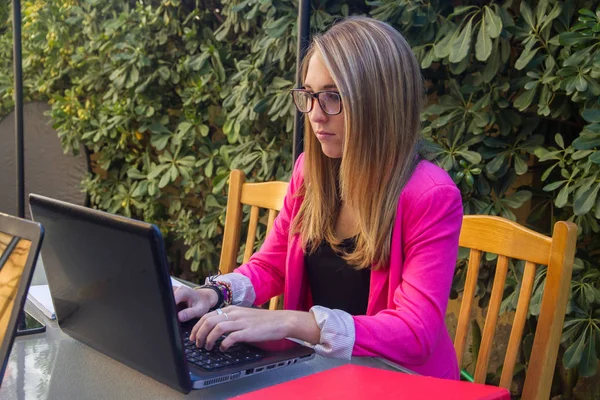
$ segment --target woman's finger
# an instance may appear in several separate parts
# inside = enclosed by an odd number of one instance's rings
[[[176,289],[174,289],[174,295],[175,303],[178,304],[180,303],[188,300],[193,292],[192,293],[182,286],[181,286]]]
[[[244,338],[247,331],[248,330],[242,329],[238,329],[228,334],[225,338],[221,343],[220,348],[221,351],[225,351],[229,349],[229,348],[237,343],[245,341]]]
[[[197,347],[203,347],[206,342],[206,338],[209,334],[219,322],[225,321],[225,317],[221,315],[215,314],[205,319],[203,316],[199,323],[200,325],[195,335],[195,339]]]
[[[207,336],[205,341],[204,348],[209,351],[212,350],[217,340],[226,334],[231,333],[243,328],[243,323],[239,321],[226,321],[226,320],[217,323]]]
[[[205,314],[201,316],[200,320],[195,324],[190,333],[190,338],[189,336],[190,341],[196,341],[196,337],[199,330],[207,319],[213,317],[217,313],[213,311]]]

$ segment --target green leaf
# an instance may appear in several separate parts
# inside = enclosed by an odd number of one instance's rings
[[[565,368],[570,369],[578,366],[582,358],[584,348],[585,344],[586,335],[582,334],[565,352],[563,358],[563,364]]]
[[[555,190],[561,186],[566,182],[564,181],[556,181],[558,182],[553,182],[543,187],[543,190],[548,192],[551,191]]]
[[[288,16],[284,16],[265,27],[266,28],[266,32],[270,37],[275,38],[280,38],[288,28],[291,21]]]
[[[458,33],[457,27],[453,27],[441,40],[434,45],[434,53],[437,58],[442,59],[448,57],[451,51],[452,45]]]
[[[579,331],[582,324],[584,324],[580,321],[574,320],[566,320],[563,327],[563,332],[561,336],[561,343],[563,343],[570,339],[574,335]]]
[[[163,174],[159,182],[158,187],[162,189],[170,183],[171,177],[170,173],[166,172],[168,173]]]
[[[532,198],[532,191],[520,190],[507,197],[502,200],[504,204],[511,208],[516,209],[520,207]]]
[[[146,175],[143,174],[139,172],[136,168],[132,167],[127,172],[127,176],[133,179],[146,179]]]
[[[200,54],[190,58],[186,64],[187,68],[192,69],[190,70],[198,71],[205,65],[207,61],[210,57],[210,53],[206,52],[201,54]]]
[[[486,170],[490,173],[494,174],[495,173],[507,162],[507,158],[505,154],[501,153],[500,155],[496,156],[493,160],[486,164]]]
[[[515,160],[515,170],[518,176],[522,175],[526,173],[528,169],[528,167],[526,163],[521,157],[517,155],[514,160]]]
[[[582,133],[578,138],[574,140],[572,144],[575,149],[582,150],[588,150],[600,146],[600,134],[596,134]]]
[[[529,4],[525,1],[521,1],[520,6],[520,12],[522,16],[526,22],[532,30],[535,28],[535,25],[531,9],[530,10]]]
[[[542,20],[545,14],[546,10],[548,6],[548,0],[537,0],[537,5],[535,9],[536,17],[536,19],[538,22]]]
[[[574,152],[572,156],[573,160],[579,160],[587,157],[595,152],[594,150],[578,150]]]
[[[596,201],[597,196],[600,188],[600,182],[593,187],[586,190],[581,195],[574,199],[574,211],[575,215],[583,215],[589,212],[592,208]]]
[[[558,2],[554,5],[554,7],[553,8],[547,16],[543,20],[543,22],[540,28],[540,31],[544,31],[557,17],[559,17],[563,9],[562,3]]]
[[[477,40],[475,48],[475,52],[477,60],[482,61],[486,61],[489,57],[491,53],[492,47],[492,42],[490,37],[486,29],[485,23],[485,19],[483,19],[480,25],[479,31],[477,36]]]
[[[493,46],[494,48],[486,64],[482,73],[482,76],[485,83],[491,82],[496,76],[496,74],[501,65],[500,56],[498,50],[498,44],[499,40],[495,40]]]
[[[519,57],[515,63],[515,67],[517,70],[521,70],[527,66],[536,54],[540,48],[539,47],[532,50],[526,47]]]
[[[587,39],[584,35],[578,32],[564,32],[559,35],[559,41],[561,45],[566,46],[571,46],[580,43],[585,40]]]
[[[563,62],[563,66],[566,67],[572,66],[576,67],[582,64],[584,60],[588,57],[589,53],[589,48],[585,48],[572,54],[568,59]]]
[[[455,153],[461,156],[466,160],[472,164],[478,164],[480,163],[482,158],[481,154],[478,153],[474,151],[470,151],[467,150],[463,151],[459,151]]]
[[[501,17],[494,12],[490,7],[486,6],[484,7],[485,13],[485,18],[487,23],[486,28],[489,36],[493,39],[498,37],[502,31],[503,26]]]
[[[557,198],[556,196],[555,203],[556,207],[561,208],[565,207],[567,205],[568,201],[568,196],[570,192],[570,188],[569,184],[566,184],[559,192]]]
[[[477,6],[464,6],[460,5],[462,6],[456,6],[452,11],[448,18],[450,18],[465,14],[466,13],[469,11],[477,8]]]
[[[422,69],[426,69],[430,67],[433,61],[434,55],[434,50],[433,48],[430,50],[425,52],[425,56],[423,58],[421,62],[421,67]]]
[[[449,59],[450,63],[458,63],[464,59],[467,55],[469,51],[471,43],[472,33],[472,17],[463,29],[458,37],[453,41],[452,46],[452,51],[450,52]]]
[[[514,105],[519,111],[524,111],[530,106],[534,99],[537,89],[534,89],[530,90],[526,90],[521,93],[515,100]]]
[[[177,130],[179,134],[184,135],[192,128],[193,124],[189,122],[182,122],[178,125],[178,129]]]
[[[151,169],[147,177],[148,180],[152,180],[159,176],[162,172],[166,170],[169,166],[168,164],[164,164],[156,166],[155,167]]]
[[[576,90],[580,92],[584,92],[587,90],[588,86],[587,81],[582,75],[578,75],[575,80],[575,86]]]
[[[206,125],[202,125],[199,127],[201,136],[206,137],[209,135],[210,130],[208,126]]]
[[[582,112],[582,116],[587,122],[594,123],[600,123],[600,109],[586,109]]]
[[[556,133],[554,138],[556,143],[560,146],[560,148],[564,149],[565,147],[564,141],[562,136],[560,133]]]
[[[586,377],[590,377],[596,375],[598,362],[595,346],[596,339],[596,335],[600,334],[597,330],[592,330],[592,333],[587,341],[585,348],[583,352],[579,366],[579,371],[580,375]]]
[[[169,134],[171,133],[163,124],[157,123],[155,123],[153,124],[147,128],[149,130],[153,133],[162,133]],[[141,129],[144,130],[146,130],[145,129]]]
[[[592,155],[589,156],[588,160],[596,164],[600,164],[600,151],[594,151]]]
[[[165,66],[161,66],[158,70],[158,72],[163,81],[168,81],[170,77],[170,72],[169,68]]]
[[[168,135],[163,134],[163,135],[158,134],[154,134],[151,138],[151,144],[158,150],[164,150],[166,147],[170,138],[171,138],[171,135],[166,134]]]

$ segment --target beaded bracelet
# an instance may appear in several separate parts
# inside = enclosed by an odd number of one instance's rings
[[[217,293],[218,298],[217,302],[214,306],[209,309],[209,311],[213,311],[226,306],[231,305],[233,299],[231,285],[227,282],[217,281],[216,279],[220,274],[220,272],[216,275],[208,278],[209,283],[201,286],[196,289],[207,288],[213,290]]]
[[[209,289],[214,290],[218,297],[216,304],[212,307],[209,310],[209,312],[217,309],[221,307],[223,303],[223,296],[222,292],[217,286],[213,285],[201,285],[203,286],[196,287],[195,290],[204,289]]]
[[[220,281],[217,281],[212,284],[216,287],[221,291],[222,295],[222,303],[221,307],[231,305],[232,301],[232,292],[231,287],[229,283]]]

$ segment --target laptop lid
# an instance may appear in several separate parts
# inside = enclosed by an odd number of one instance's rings
[[[27,291],[30,283],[35,263],[37,259],[43,236],[43,229],[41,225],[30,221],[0,213],[0,363],[0,385],[4,376],[18,321],[21,311],[25,303]]]
[[[185,393],[191,391],[191,381],[181,340],[163,240],[158,228],[154,225],[32,194],[28,198],[33,218],[43,224],[46,231],[45,245],[42,255],[58,323],[62,330],[70,336],[111,357],[157,380]]]
[[[31,194],[30,207],[34,219],[43,223],[47,233],[43,253],[44,264],[59,326],[70,336],[111,357],[182,392],[188,393],[191,388],[203,388],[314,358],[314,350],[285,339],[272,342],[253,343],[252,346],[260,351],[263,357],[259,360],[232,364],[209,370],[187,363],[181,333],[192,328],[194,321],[179,325],[162,234],[155,225]]]

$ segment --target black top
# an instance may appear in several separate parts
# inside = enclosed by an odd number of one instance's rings
[[[312,254],[305,254],[305,262],[314,305],[323,306],[332,309],[340,309],[352,315],[366,315],[370,283],[370,276],[371,270],[367,268],[358,270],[347,264],[340,254],[336,253],[327,242],[323,241],[317,250]],[[348,253],[354,252],[355,244],[354,237],[342,241],[342,249]]]

